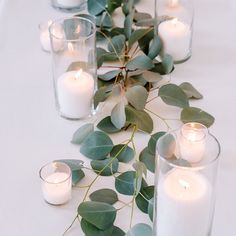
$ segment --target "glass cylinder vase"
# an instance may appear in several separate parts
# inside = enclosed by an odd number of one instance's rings
[[[96,88],[97,80],[96,71],[97,67],[96,58],[96,28],[94,24],[91,20],[81,17],[74,17],[72,18],[67,18],[58,20],[52,23],[49,29],[51,42],[54,85],[57,109],[62,117],[69,119],[82,119],[87,117],[93,113],[93,98]]]
[[[216,138],[208,132],[207,128],[197,123],[189,123],[184,125],[181,129],[167,133],[158,140],[157,147],[158,162],[155,177],[156,177],[154,217],[154,228],[155,236],[210,236],[212,225],[214,212],[215,198],[215,184],[220,150],[220,146]]]
[[[192,49],[193,22],[194,16],[194,10],[192,0],[156,0],[158,25],[158,33],[162,41],[163,45],[162,54],[168,54],[172,56],[175,63],[181,63],[187,60],[191,57]]]
[[[76,12],[81,11],[87,9],[87,0],[51,0],[51,5],[55,8],[64,11]]]

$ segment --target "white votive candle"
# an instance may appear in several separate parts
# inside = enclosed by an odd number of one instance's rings
[[[59,106],[60,111],[62,115],[68,118],[74,119],[83,118],[87,116],[91,113],[92,104],[94,91],[95,86],[93,76],[90,74],[81,70],[79,71],[73,71],[67,72],[61,75],[57,81],[57,94]]]
[[[166,54],[170,54],[173,58],[174,61],[180,61],[185,59],[189,56],[190,52],[191,38],[191,31],[190,26],[182,22],[175,18],[176,19],[164,21],[160,24],[158,29],[158,33],[163,43],[163,53]]]
[[[45,200],[49,203],[55,205],[59,205],[68,202],[71,197],[71,186],[72,188],[71,181],[71,176],[69,176],[69,174],[61,172],[56,172],[46,177],[42,184],[42,189],[44,197]]]
[[[181,130],[180,142],[180,146],[181,158],[186,160],[191,163],[196,163],[201,161],[204,157],[205,152],[206,148],[206,140],[208,131],[206,127],[200,124],[196,123],[188,123],[184,125],[183,126]]]
[[[205,236],[209,234],[208,230],[211,208],[211,202],[212,188],[208,180],[201,174],[193,171],[176,169],[171,171],[159,181],[158,186],[157,209],[157,236]]]
[[[82,3],[84,0],[57,0],[58,5],[63,8],[68,8],[79,7]]]

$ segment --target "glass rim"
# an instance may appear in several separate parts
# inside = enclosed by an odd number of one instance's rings
[[[53,161],[51,162],[50,162],[42,166],[39,171],[39,175],[40,179],[49,184],[60,184],[65,182],[71,178],[72,176],[72,172],[70,168],[66,163],[58,161]],[[53,164],[54,163],[59,163],[61,165],[65,166],[69,171],[69,176],[65,179],[61,181],[60,181],[57,183],[50,182],[45,179],[42,175],[42,172],[45,167]]]
[[[217,145],[218,149],[217,153],[213,159],[208,162],[204,163],[202,163],[200,162],[199,164],[193,163],[193,166],[183,166],[176,164],[172,162],[168,159],[160,155],[159,156],[158,148],[158,144],[156,149],[158,157],[159,158],[164,162],[170,166],[174,168],[176,168],[186,170],[195,170],[193,169],[199,170],[203,169],[213,164],[220,159],[219,158],[219,157],[221,153],[221,146],[218,140],[214,135],[209,132],[208,131],[208,135],[212,137],[210,138],[213,138]],[[177,129],[170,132],[168,132],[160,138],[160,139],[164,137],[165,135],[170,134],[180,129]]]
[[[53,31],[53,27],[56,23],[66,20],[73,19],[77,19],[89,22],[93,27],[94,31],[88,36],[87,35],[86,39],[89,39],[95,35],[96,35],[96,26],[94,22],[93,22],[89,19],[85,17],[79,16],[74,16],[72,17],[63,17],[52,21],[52,22],[48,28],[50,37],[52,37],[58,40],[61,40],[65,42],[76,42],[80,39],[67,39],[60,37],[56,36],[52,31]]]

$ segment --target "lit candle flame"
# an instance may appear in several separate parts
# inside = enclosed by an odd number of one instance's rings
[[[186,189],[190,188],[190,184],[186,181],[182,179],[179,179],[178,181],[180,185],[184,187]]]
[[[80,25],[78,25],[75,32],[78,34],[80,33],[81,29]]]
[[[75,75],[75,78],[78,79],[79,79],[79,78],[83,71],[81,68]]]

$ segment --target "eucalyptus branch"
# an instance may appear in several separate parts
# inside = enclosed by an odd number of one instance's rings
[[[67,232],[71,229],[73,225],[78,218],[78,213],[72,222],[66,230],[64,231],[63,236],[65,236]]]

